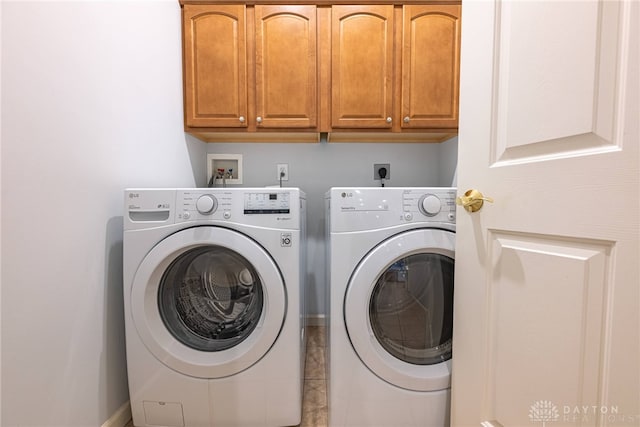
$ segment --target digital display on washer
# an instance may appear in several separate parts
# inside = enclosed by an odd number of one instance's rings
[[[245,193],[244,198],[244,214],[290,214],[290,194],[287,192],[260,192],[258,193]]]

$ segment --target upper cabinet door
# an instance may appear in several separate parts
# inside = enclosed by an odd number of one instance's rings
[[[317,124],[318,95],[317,90],[317,52],[316,7],[312,5],[287,6],[281,5],[264,6],[255,5],[256,39],[256,128],[314,128]]]
[[[183,9],[185,105],[185,124],[190,127],[247,127],[247,91],[245,6],[241,5],[184,5]]]
[[[402,128],[458,128],[459,73],[460,43],[461,25],[460,21],[461,9],[460,5],[413,5],[404,7],[403,25],[402,64]]]
[[[332,21],[331,25],[332,41],[332,128],[392,128],[393,50],[393,5],[368,6],[364,5],[352,6],[332,6]]]

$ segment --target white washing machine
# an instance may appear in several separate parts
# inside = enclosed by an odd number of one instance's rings
[[[455,189],[451,188],[331,188],[326,199],[329,238],[328,271],[328,347],[327,351],[329,426],[374,427],[388,426],[443,427],[449,425],[455,246]]]
[[[196,427],[207,426],[287,426],[300,424],[305,347],[303,289],[306,204],[304,192],[291,188],[129,189],[125,191],[124,236],[124,292],[127,362],[131,406],[134,426]]]

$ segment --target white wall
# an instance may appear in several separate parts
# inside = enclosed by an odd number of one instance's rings
[[[126,187],[185,187],[205,184],[206,152],[244,154],[245,186],[275,185],[275,163],[290,163],[290,185],[305,189],[309,202],[309,257],[310,313],[324,314],[324,192],[333,185],[365,186],[380,184],[373,180],[373,162],[391,162],[391,186],[449,185],[458,140],[438,144],[204,144],[182,132],[180,13],[178,0],[146,1],[57,2],[0,1],[1,57],[0,77],[1,205],[1,361],[1,426],[100,426],[128,400],[124,350],[122,300],[122,190]]]
[[[128,186],[194,186],[194,171],[204,167],[204,144],[185,138],[182,128],[180,14],[178,1],[26,2],[2,2],[1,182],[2,186],[2,308],[2,426],[101,426],[128,398],[124,353],[122,293],[122,237],[123,189]]]
[[[3,2],[0,0],[0,101],[2,98],[2,53],[2,12]],[[2,142],[2,102],[0,102],[0,189],[2,186],[2,156],[1,152]],[[2,297],[1,299],[2,291],[2,264],[0,261],[0,320],[2,316]],[[2,329],[0,326],[0,367],[2,366]],[[2,418],[2,387],[0,386],[0,425]],[[0,227],[0,260],[2,260],[2,227]],[[2,222],[2,192],[0,192],[0,225]],[[2,372],[0,368],[0,385],[2,384]],[[1,327],[1,320],[0,325]]]
[[[374,181],[373,163],[390,163],[390,179],[386,186],[450,186],[457,156],[457,137],[441,144],[397,143],[327,143],[323,141],[318,144],[271,144],[257,143],[251,144],[215,143],[207,145],[207,152],[225,154],[243,154],[243,186],[261,186],[277,184],[277,163],[288,163],[290,180],[282,185],[299,187],[306,192],[308,201],[308,296],[307,305],[311,316],[325,314],[324,289],[326,281],[325,275],[324,195],[328,189],[334,186],[380,186],[380,181]],[[207,179],[202,175],[199,182],[204,183]]]

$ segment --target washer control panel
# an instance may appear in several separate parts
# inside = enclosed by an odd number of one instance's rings
[[[306,207],[306,195],[297,188],[178,188],[174,189],[164,188],[151,189],[141,188],[130,188],[125,190],[125,230],[157,227],[177,223],[195,223],[199,221],[203,224],[224,223],[236,223],[250,226],[267,227],[289,230],[299,230],[303,211]],[[285,246],[289,242],[285,236],[282,241]]]
[[[283,192],[275,191],[273,192],[246,192],[244,195],[244,214],[289,214],[291,210],[290,201],[290,192]]]
[[[223,192],[216,192],[197,189],[192,190],[178,191],[176,203],[177,209],[177,220],[181,220],[210,219],[217,218],[223,216],[225,211],[230,211],[232,202],[230,195]]]
[[[182,222],[204,220],[211,220],[240,222],[248,224],[270,226],[274,225],[287,228],[294,225],[299,213],[300,198],[298,190],[286,189],[257,189],[253,188],[243,189],[199,188],[195,189],[179,189],[176,193],[176,222]]]

